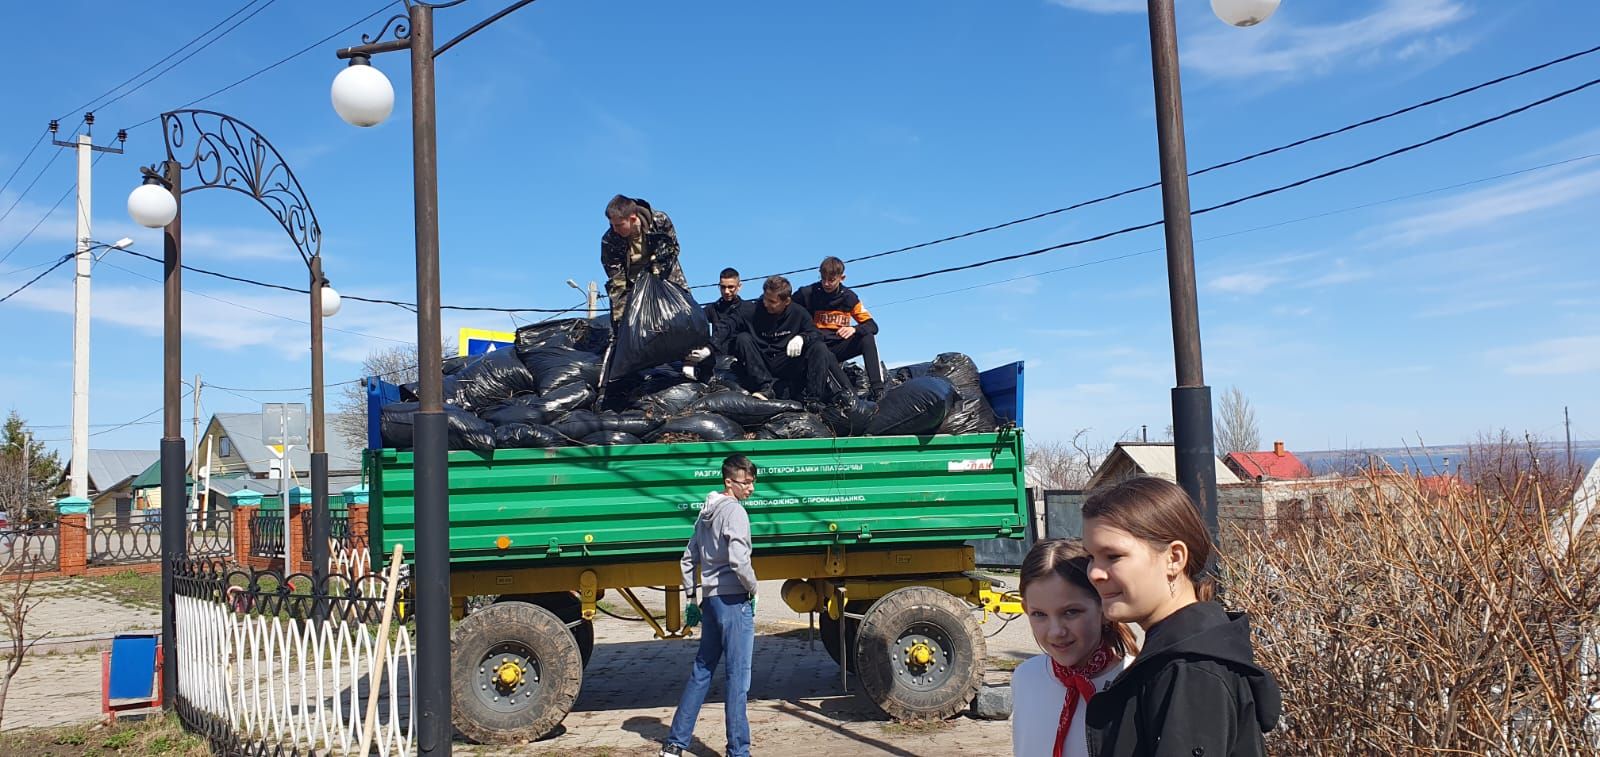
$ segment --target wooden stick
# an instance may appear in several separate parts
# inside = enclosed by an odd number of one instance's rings
[[[367,708],[357,754],[363,757],[369,754],[377,713],[379,693],[383,678],[384,665],[386,661],[389,630],[394,608],[399,569],[402,564],[403,556],[402,545],[396,543],[390,565],[381,622],[378,637],[378,642],[373,669],[369,676],[370,687]]]

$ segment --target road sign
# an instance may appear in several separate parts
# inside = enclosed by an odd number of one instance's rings
[[[475,356],[513,346],[515,342],[515,333],[471,328],[461,328],[458,335],[459,354],[465,356]]]
[[[262,442],[267,445],[305,446],[307,442],[307,428],[306,407],[305,403],[262,403]]]

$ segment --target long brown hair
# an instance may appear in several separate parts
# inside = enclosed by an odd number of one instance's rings
[[[1089,557],[1078,541],[1058,538],[1041,540],[1035,543],[1022,562],[1018,593],[1023,596],[1030,584],[1053,575],[1059,576],[1087,593],[1099,607],[1100,599],[1087,574]],[[1115,652],[1124,656],[1138,654],[1138,646],[1132,631],[1123,623],[1102,618],[1103,642],[1110,645]]]
[[[1088,497],[1082,509],[1083,520],[1098,519],[1164,551],[1172,541],[1182,541],[1189,551],[1185,572],[1194,586],[1199,601],[1211,600],[1215,593],[1215,581],[1206,571],[1214,551],[1213,543],[1193,501],[1181,487],[1164,479],[1153,477],[1136,477],[1094,492]]]

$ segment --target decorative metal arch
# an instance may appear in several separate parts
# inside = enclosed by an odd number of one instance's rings
[[[207,110],[179,110],[161,114],[168,159],[186,173],[182,193],[215,188],[232,190],[252,197],[273,215],[289,235],[307,265],[320,254],[321,236],[320,226],[302,187],[278,150],[263,136],[247,124],[229,115]]]

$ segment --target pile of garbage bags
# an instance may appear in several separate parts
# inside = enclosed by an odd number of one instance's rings
[[[970,358],[960,353],[943,353],[932,361],[891,370],[888,393],[877,403],[865,399],[867,384],[853,364],[849,372],[857,396],[849,406],[807,407],[796,401],[756,398],[739,385],[724,357],[702,384],[672,364],[622,372],[614,370],[602,396],[602,365],[611,334],[607,329],[581,317],[519,328],[514,346],[470,358],[451,358],[442,365],[449,449],[474,450],[754,439],[795,439],[846,436],[920,435],[995,431],[999,424],[979,385],[978,370]],[[417,384],[401,386],[402,401],[384,406],[379,430],[385,447],[412,448]]]

